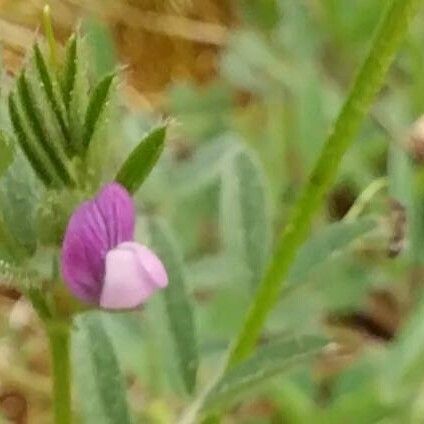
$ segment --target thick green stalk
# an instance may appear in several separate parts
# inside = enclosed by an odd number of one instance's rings
[[[51,324],[47,323],[47,330],[50,346],[52,365],[53,387],[53,403],[55,420],[55,424],[72,424],[71,409],[71,386],[70,341],[70,326],[67,322],[63,323],[52,322]]]
[[[421,0],[393,0],[380,25],[370,51],[355,81],[352,89],[339,115],[307,183],[296,204],[289,220],[278,242],[276,250],[264,278],[259,287],[240,333],[232,346],[227,364],[228,368],[243,359],[251,352],[255,345],[269,313],[279,298],[287,272],[299,248],[308,235],[312,219],[323,202],[324,197],[334,180],[343,156],[349,147],[373,101],[375,96],[382,86],[389,67],[407,31],[410,22],[418,8]]]

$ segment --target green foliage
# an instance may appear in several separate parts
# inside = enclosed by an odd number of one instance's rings
[[[37,108],[35,97],[35,93],[29,85],[25,73],[22,73],[17,83],[17,89],[18,95],[23,111],[25,118],[24,118],[28,123],[29,130],[33,133],[37,143],[46,155],[46,159],[50,164],[55,173],[55,177],[65,185],[72,185],[72,179],[61,154],[60,150],[62,146],[57,146],[55,142],[46,131],[42,121],[43,117],[42,112]]]
[[[327,341],[321,337],[313,336],[297,336],[295,337],[271,342],[257,349],[253,357],[238,365],[226,372],[209,393],[205,401],[206,407],[212,407],[216,404],[222,402],[226,403],[230,401],[232,397],[239,395],[243,390],[254,388],[260,383],[283,372],[287,372],[297,366],[304,365],[319,354],[327,343]]]
[[[278,300],[280,291],[292,261],[300,246],[307,238],[312,220],[337,176],[338,167],[359,129],[378,92],[384,83],[385,77],[401,42],[406,35],[409,24],[418,8],[418,1],[394,1],[387,10],[377,31],[369,52],[364,61],[349,93],[311,173],[295,205],[286,227],[282,232],[272,259],[246,317],[241,331],[236,339],[228,361],[229,366],[245,358],[254,347],[270,311]]]
[[[35,173],[46,186],[52,185],[54,178],[52,175],[53,171],[50,166],[45,160],[44,156],[34,144],[31,135],[26,130],[23,125],[22,119],[19,113],[16,102],[12,93],[9,98],[9,112],[12,124],[18,141],[22,150],[32,167]]]
[[[243,268],[248,269],[250,284],[254,287],[260,281],[268,256],[270,248],[270,237],[269,200],[267,196],[266,187],[262,171],[255,159],[245,151],[239,151],[230,156],[223,165],[220,206],[220,220],[223,237],[223,244],[229,255],[237,255],[237,260],[241,262]]]
[[[72,150],[80,154],[84,152],[82,139],[83,140],[85,116],[89,99],[90,84],[88,78],[88,65],[86,60],[87,54],[87,50],[83,39],[77,36],[70,38],[67,45],[66,52],[66,62],[60,78],[64,101],[67,111],[69,126],[69,131],[71,135]]]
[[[106,76],[100,81],[98,83],[91,94],[87,108],[84,124],[84,131],[82,139],[82,144],[84,149],[88,148],[96,130],[100,122],[101,118],[110,96],[110,91],[116,74],[111,74]]]
[[[63,104],[57,92],[57,83],[52,78],[49,72],[47,65],[38,45],[34,45],[34,52],[35,64],[39,77],[42,82],[47,98],[50,103],[59,125],[66,143],[66,146],[69,150],[70,136],[69,131],[64,114]],[[68,105],[69,101],[69,97],[64,97],[65,105]],[[68,78],[74,78],[71,74]],[[75,56],[72,60],[76,61]]]
[[[423,323],[424,309],[424,303],[421,295],[416,304],[415,311],[405,324],[403,331],[390,350],[386,359],[386,364],[385,371],[381,376],[381,382],[384,388],[384,394],[390,399],[395,399],[397,390],[402,391],[409,388],[416,391],[421,383],[422,361],[422,357],[424,350],[423,337],[424,327]]]
[[[144,422],[161,423],[178,422],[177,413],[188,403],[184,424],[198,422],[197,412],[204,409],[226,414],[225,420],[237,422],[338,423],[424,422],[422,394],[423,312],[420,283],[423,259],[423,164],[411,161],[408,128],[423,112],[423,31],[420,25],[413,26],[386,86],[341,167],[319,216],[311,223],[312,233],[287,267],[287,292],[275,287],[276,307],[261,330],[261,338],[252,355],[217,379],[221,361],[248,308],[256,285],[266,269],[275,236],[287,223],[292,204],[320,152],[327,133],[386,1],[372,0],[311,2],[265,0],[233,4],[238,24],[220,50],[220,61],[212,80],[199,86],[193,82],[171,84],[164,101],[164,112],[175,118],[167,126],[153,127],[159,118],[150,112],[108,108],[114,102],[116,59],[110,35],[102,24],[91,21],[82,24],[87,36],[74,35],[53,55],[40,42],[15,82],[3,72],[0,97],[0,285],[26,291],[41,318],[50,320],[55,311],[43,285],[60,279],[59,248],[67,222],[76,205],[94,193],[102,182],[115,179],[133,193],[139,215],[149,214],[146,227],[140,218],[135,240],[151,246],[167,266],[169,287],[138,312],[82,315],[76,319],[73,344],[75,376],[75,410],[82,422]],[[343,215],[365,187],[388,176],[389,191],[380,190],[365,206],[362,219],[333,221]],[[392,196],[406,207],[406,227],[389,206]],[[395,239],[408,247],[395,258],[387,259],[387,246]],[[126,400],[123,372],[137,382],[131,387],[131,413]],[[362,104],[353,100],[351,107],[362,114]],[[283,255],[294,246],[284,243],[279,250]],[[324,165],[333,164],[337,155],[328,155]],[[324,328],[328,341],[320,338]],[[181,395],[181,381],[187,393]]]
[[[78,318],[73,338],[74,367],[76,380],[77,394],[83,408],[84,422],[89,424],[101,422],[108,423],[130,423],[131,420],[125,395],[124,382],[112,344],[104,328],[101,313],[91,313]]]
[[[84,47],[84,42],[79,35],[73,35],[68,42],[64,56],[64,66],[59,69],[52,69],[51,61],[47,60],[40,46],[36,43],[33,50],[33,59],[22,72],[9,96],[9,113],[14,132],[22,150],[39,178],[48,187],[60,188],[64,186],[71,187],[81,183],[78,178],[89,181],[78,174],[73,157],[78,156],[85,160],[86,153],[95,135],[105,120],[104,116],[106,105],[110,103],[112,83],[114,79],[114,74],[107,75],[91,89],[87,74],[87,53]]]
[[[287,278],[289,286],[299,284],[307,281],[309,275],[317,265],[320,265],[329,259],[335,254],[343,249],[345,249],[353,242],[373,229],[376,224],[372,219],[362,219],[354,222],[340,222],[332,224],[322,230],[315,236],[314,236],[302,247],[292,265]]]
[[[166,131],[166,126],[162,126],[153,130],[143,138],[135,149],[131,153],[119,171],[115,179],[118,182],[124,186],[131,193],[135,193],[143,183],[155,165],[163,150],[164,146]]]
[[[73,34],[68,41],[66,49],[66,59],[64,67],[62,86],[62,90],[64,103],[67,109],[69,110],[71,100],[75,85],[77,73],[78,61],[77,56],[78,42],[78,38]],[[41,53],[39,58],[42,58]],[[42,63],[42,59],[39,61]]]
[[[365,381],[363,386],[360,390],[351,392],[343,399],[339,399],[332,407],[315,416],[316,422],[320,424],[337,424],[342,420],[347,424],[354,424],[359,422],[368,423],[374,423],[383,422],[393,416],[399,416],[399,412],[391,405],[382,401],[377,390],[374,385],[367,385]]]
[[[36,228],[36,211],[39,198],[39,187],[36,181],[31,178],[31,171],[22,157],[18,157],[8,170],[3,178],[0,187],[0,209],[2,218],[15,243],[23,249],[27,255],[32,255],[35,251],[37,245]]]
[[[169,287],[164,291],[164,295],[170,328],[175,344],[175,349],[184,383],[188,392],[192,393],[195,388],[198,364],[199,360],[197,346],[197,339],[192,307],[188,292],[185,286],[185,277],[182,262],[178,250],[167,229],[157,222],[151,221],[149,226],[149,230],[152,246],[164,263],[168,273],[169,279]]]

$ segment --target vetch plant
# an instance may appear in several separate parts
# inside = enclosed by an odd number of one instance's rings
[[[133,419],[125,395],[126,388],[112,340],[97,311],[105,312],[102,317],[118,317],[111,312],[153,308],[146,320],[155,321],[156,350],[146,342],[142,346],[155,364],[158,354],[168,355],[167,342],[173,343],[172,370],[180,376],[181,389],[195,397],[181,417],[181,423],[218,422],[222,409],[242,393],[268,379],[314,360],[330,345],[319,331],[283,331],[277,335],[265,333],[266,320],[272,309],[283,297],[282,286],[294,291],[307,280],[313,269],[375,228],[374,219],[357,219],[357,213],[350,214],[347,219],[329,226],[307,241],[312,220],[334,180],[343,156],[351,143],[383,82],[395,54],[419,5],[419,0],[392,0],[364,62],[318,160],[271,255],[270,219],[267,208],[266,180],[259,163],[242,143],[227,140],[203,145],[195,154],[190,172],[170,173],[168,192],[158,191],[162,197],[185,196],[195,186],[219,185],[219,223],[222,234],[222,252],[199,260],[185,273],[184,254],[165,223],[150,217],[146,221],[146,239],[136,231],[137,207],[133,197],[156,165],[163,151],[167,125],[163,124],[152,129],[114,170],[110,156],[119,149],[121,140],[107,137],[107,124],[116,117],[113,107],[118,75],[113,71],[96,80],[90,73],[84,38],[77,34],[72,35],[63,50],[55,41],[48,10],[44,13],[44,27],[47,43],[36,43],[28,60],[7,94],[8,120],[0,130],[0,199],[0,280],[24,294],[31,302],[46,330],[51,351],[55,423],[74,423],[73,412],[82,413],[88,422],[130,423]],[[247,282],[240,290],[252,304],[240,331],[229,348],[225,363],[203,389],[198,390],[203,373],[199,373],[200,354],[211,347],[199,344],[191,299],[193,274],[206,279],[223,278],[226,283],[241,279]],[[81,407],[72,404],[73,374],[76,378],[76,394],[82,391]],[[309,417],[319,419],[319,405],[308,405]],[[163,337],[161,330],[164,316],[172,337]],[[211,326],[228,319],[219,310]],[[148,376],[156,383],[155,368],[151,367]],[[210,293],[206,290],[197,297],[207,297]],[[76,368],[72,370],[71,351]],[[164,300],[156,311],[157,300]],[[362,210],[358,204],[351,211]],[[218,340],[226,348],[227,341]]]

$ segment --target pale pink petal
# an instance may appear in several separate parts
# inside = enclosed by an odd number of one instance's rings
[[[159,289],[166,286],[168,281],[166,272],[161,262],[154,253],[144,246],[135,243],[129,242],[120,244],[118,247],[108,252],[106,256],[106,268],[104,282],[100,299],[100,306],[106,309],[129,309],[134,308],[140,305]]]
[[[136,242],[124,242],[119,245],[119,248],[133,251],[137,256],[140,262],[141,268],[147,280],[151,282],[151,284],[160,288],[165,288],[168,283],[168,278],[167,273],[163,264],[156,254],[150,249],[144,245]]]

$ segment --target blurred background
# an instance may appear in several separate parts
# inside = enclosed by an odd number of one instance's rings
[[[230,339],[237,332],[254,289],[251,280],[261,269],[292,204],[320,150],[359,64],[365,55],[374,31],[388,0],[50,0],[56,36],[64,43],[75,28],[85,34],[91,74],[99,77],[121,66],[118,100],[107,136],[122,139],[122,152],[129,152],[143,133],[164,116],[172,120],[166,153],[137,198],[140,214],[140,237],[144,237],[143,215],[159,215],[173,234],[184,263],[184,274],[194,300],[201,355],[203,362],[199,382],[204,385],[217,369]],[[424,195],[423,182],[424,126],[419,120],[424,111],[424,28],[421,15],[415,22],[380,95],[357,140],[345,158],[340,174],[315,225],[311,243],[289,278],[294,283],[271,316],[263,340],[295,332],[326,332],[334,341],[324,356],[305,369],[269,381],[228,407],[226,419],[228,423],[424,423],[424,308],[419,300],[423,282],[424,246]],[[159,305],[154,302],[144,312],[104,317],[126,376],[131,406],[140,423],[173,423],[189,399],[182,394]],[[50,411],[49,368],[44,337],[28,304],[12,292],[0,300],[0,408],[11,423],[47,423]],[[0,0],[0,40],[3,51],[3,65],[9,78],[18,73],[33,41],[38,38],[44,0]],[[76,382],[77,399],[84,405],[84,386]],[[260,258],[248,249],[255,244],[263,247]],[[242,214],[247,201],[251,215]],[[239,158],[249,157],[248,166]],[[92,422],[82,415],[81,422]],[[244,189],[255,195],[246,197]]]

